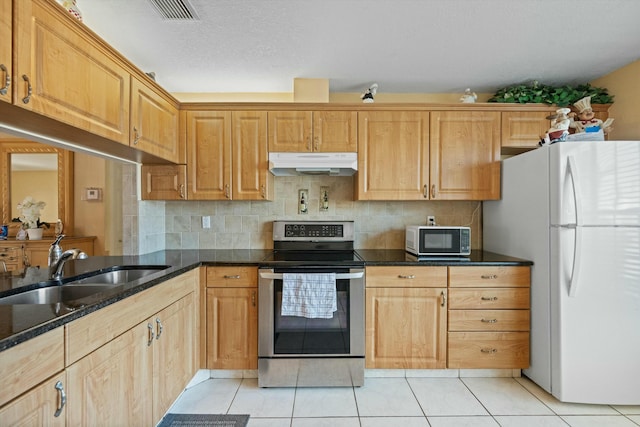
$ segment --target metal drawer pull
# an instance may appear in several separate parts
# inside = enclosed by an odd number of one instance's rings
[[[11,78],[9,73],[5,65],[4,64],[0,64],[0,70],[4,72],[6,76],[5,78],[5,82],[4,86],[0,89],[0,95],[6,95],[11,82]]]
[[[444,291],[442,291],[441,294],[441,305],[443,308],[446,304],[446,295]]]
[[[349,279],[356,279],[364,277],[364,272],[358,272],[356,273],[340,273],[336,274],[336,280]],[[283,273],[270,273],[260,272],[260,277],[265,279],[282,280],[283,276]]]
[[[498,277],[498,276],[494,274],[490,274],[492,275],[481,275],[481,278],[484,279],[491,279],[491,280],[499,278]]]
[[[403,279],[414,279],[415,277],[415,275],[398,275],[398,278]]]
[[[483,319],[485,318],[481,319],[481,322],[486,323],[496,323],[499,321],[496,319]]]
[[[226,279],[239,279],[242,277],[239,275],[224,275],[223,277]]]
[[[492,297],[481,297],[481,300],[486,301],[497,301],[498,299],[499,298],[494,296]]]
[[[63,409],[66,404],[66,400],[67,400],[63,385],[61,381],[57,381],[55,385],[55,389],[58,390],[60,397],[60,403],[54,414],[54,417],[59,417],[61,414]]]
[[[156,318],[157,327],[158,327],[157,333],[156,335],[156,339],[157,341],[160,337],[163,331],[163,326],[160,319],[158,318]]]
[[[147,345],[150,346],[153,342],[155,336],[154,333],[154,328],[152,324],[150,323],[148,323],[148,340]]]
[[[180,184],[179,189],[179,196],[181,199],[185,199],[185,186],[184,184]]]
[[[489,349],[485,348],[484,348],[480,350],[482,353],[489,354],[493,354],[497,353],[498,350],[494,348]]]
[[[32,86],[29,78],[25,73],[22,77],[23,79],[27,84],[27,94],[22,100],[24,104],[28,104],[30,100],[30,98],[32,94]]]

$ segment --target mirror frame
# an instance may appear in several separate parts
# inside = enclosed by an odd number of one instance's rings
[[[58,155],[58,218],[62,220],[64,227],[64,234],[73,235],[73,159],[73,152],[34,142],[19,140],[0,140],[0,196],[1,217],[2,224],[9,224],[9,236],[15,236],[21,224],[11,222],[11,197],[10,190],[11,174],[11,154],[48,153],[54,153]],[[49,228],[44,229],[44,236],[55,236],[55,224],[50,224]]]

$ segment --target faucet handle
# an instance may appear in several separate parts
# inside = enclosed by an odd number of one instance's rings
[[[54,242],[53,242],[51,246],[54,246],[59,244],[59,242],[66,236],[63,234],[59,234],[56,238]]]

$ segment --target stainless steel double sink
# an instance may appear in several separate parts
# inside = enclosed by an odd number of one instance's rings
[[[113,293],[117,290],[121,290],[127,284],[159,272],[170,267],[166,265],[140,266],[126,266],[112,266],[108,271],[100,270],[82,275],[80,279],[74,280],[61,284],[55,284],[3,297],[0,297],[0,305],[37,304],[53,304],[77,301],[91,297],[97,294],[106,292]]]

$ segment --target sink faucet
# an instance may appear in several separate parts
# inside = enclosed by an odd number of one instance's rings
[[[86,259],[88,258],[87,254],[79,249],[74,248],[64,251],[56,262],[50,266],[51,272],[51,279],[58,280],[62,279],[63,273],[63,268],[65,263],[69,260],[82,259]]]
[[[48,256],[48,266],[52,266],[57,263],[59,259],[62,254],[62,249],[59,243],[66,235],[61,234],[56,237],[54,242],[50,245]]]

